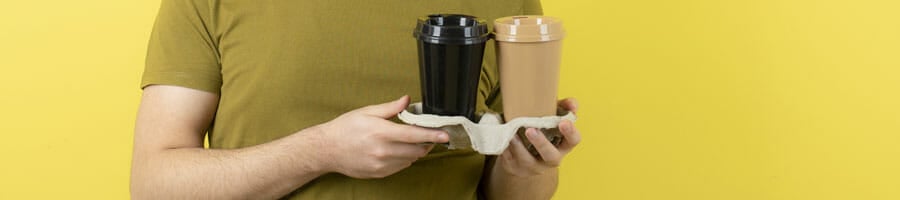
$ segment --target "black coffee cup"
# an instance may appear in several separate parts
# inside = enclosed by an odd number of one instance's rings
[[[487,22],[472,16],[455,14],[435,14],[419,18],[413,35],[417,40],[420,71],[420,80],[424,113],[446,116],[463,116],[475,122],[476,98],[485,44],[489,37]]]

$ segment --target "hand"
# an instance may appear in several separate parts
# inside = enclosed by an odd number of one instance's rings
[[[571,121],[563,120],[558,125],[560,131],[563,136],[563,140],[557,149],[541,132],[534,128],[528,128],[525,132],[529,142],[532,143],[540,155],[542,159],[536,158],[530,154],[519,137],[514,137],[509,146],[497,159],[494,169],[495,173],[500,169],[502,173],[522,177],[527,177],[542,174],[550,169],[558,168],[564,156],[576,147],[581,139],[579,132]],[[564,108],[573,112],[577,112],[577,101],[573,98],[569,98],[559,101],[559,105]]]
[[[433,146],[425,143],[445,143],[449,141],[449,136],[443,131],[393,123],[387,119],[393,117],[407,107],[409,100],[409,96],[404,96],[397,100],[383,104],[367,106],[344,114],[333,120],[319,126],[313,134],[317,134],[322,153],[320,157],[325,171],[341,173],[354,178],[383,178],[408,167],[416,160],[426,155]]]

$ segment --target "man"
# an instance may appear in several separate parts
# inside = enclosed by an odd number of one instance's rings
[[[559,123],[565,140],[557,149],[535,130],[528,130],[528,138],[539,150],[542,160],[531,156],[519,140],[513,141],[505,153],[493,160],[470,150],[453,150],[423,143],[445,143],[449,136],[441,131],[400,124],[388,120],[405,108],[412,99],[419,99],[415,42],[411,34],[417,17],[432,13],[464,13],[491,20],[504,16],[541,13],[538,0],[505,0],[491,1],[469,0],[396,0],[376,3],[358,0],[274,1],[163,0],[151,37],[142,85],[144,91],[136,124],[131,186],[132,198],[139,199],[475,199],[549,199],[556,189],[558,163],[578,142],[580,137],[570,121]],[[498,105],[498,84],[492,44],[488,44],[479,90],[478,110],[483,112]],[[562,100],[561,105],[573,110],[577,107],[573,100]],[[209,139],[210,149],[202,148],[206,135]]]

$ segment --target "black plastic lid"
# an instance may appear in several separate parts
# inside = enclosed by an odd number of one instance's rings
[[[489,38],[489,34],[486,21],[473,16],[457,14],[434,14],[418,18],[417,28],[414,31],[413,36],[418,39],[428,43],[439,44],[473,44],[486,42]]]

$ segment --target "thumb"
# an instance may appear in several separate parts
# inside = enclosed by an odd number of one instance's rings
[[[386,119],[392,117],[396,115],[402,111],[407,107],[409,103],[409,99],[408,95],[404,95],[398,99],[393,101],[380,104],[367,106],[360,109],[358,111],[366,115],[375,116]]]

